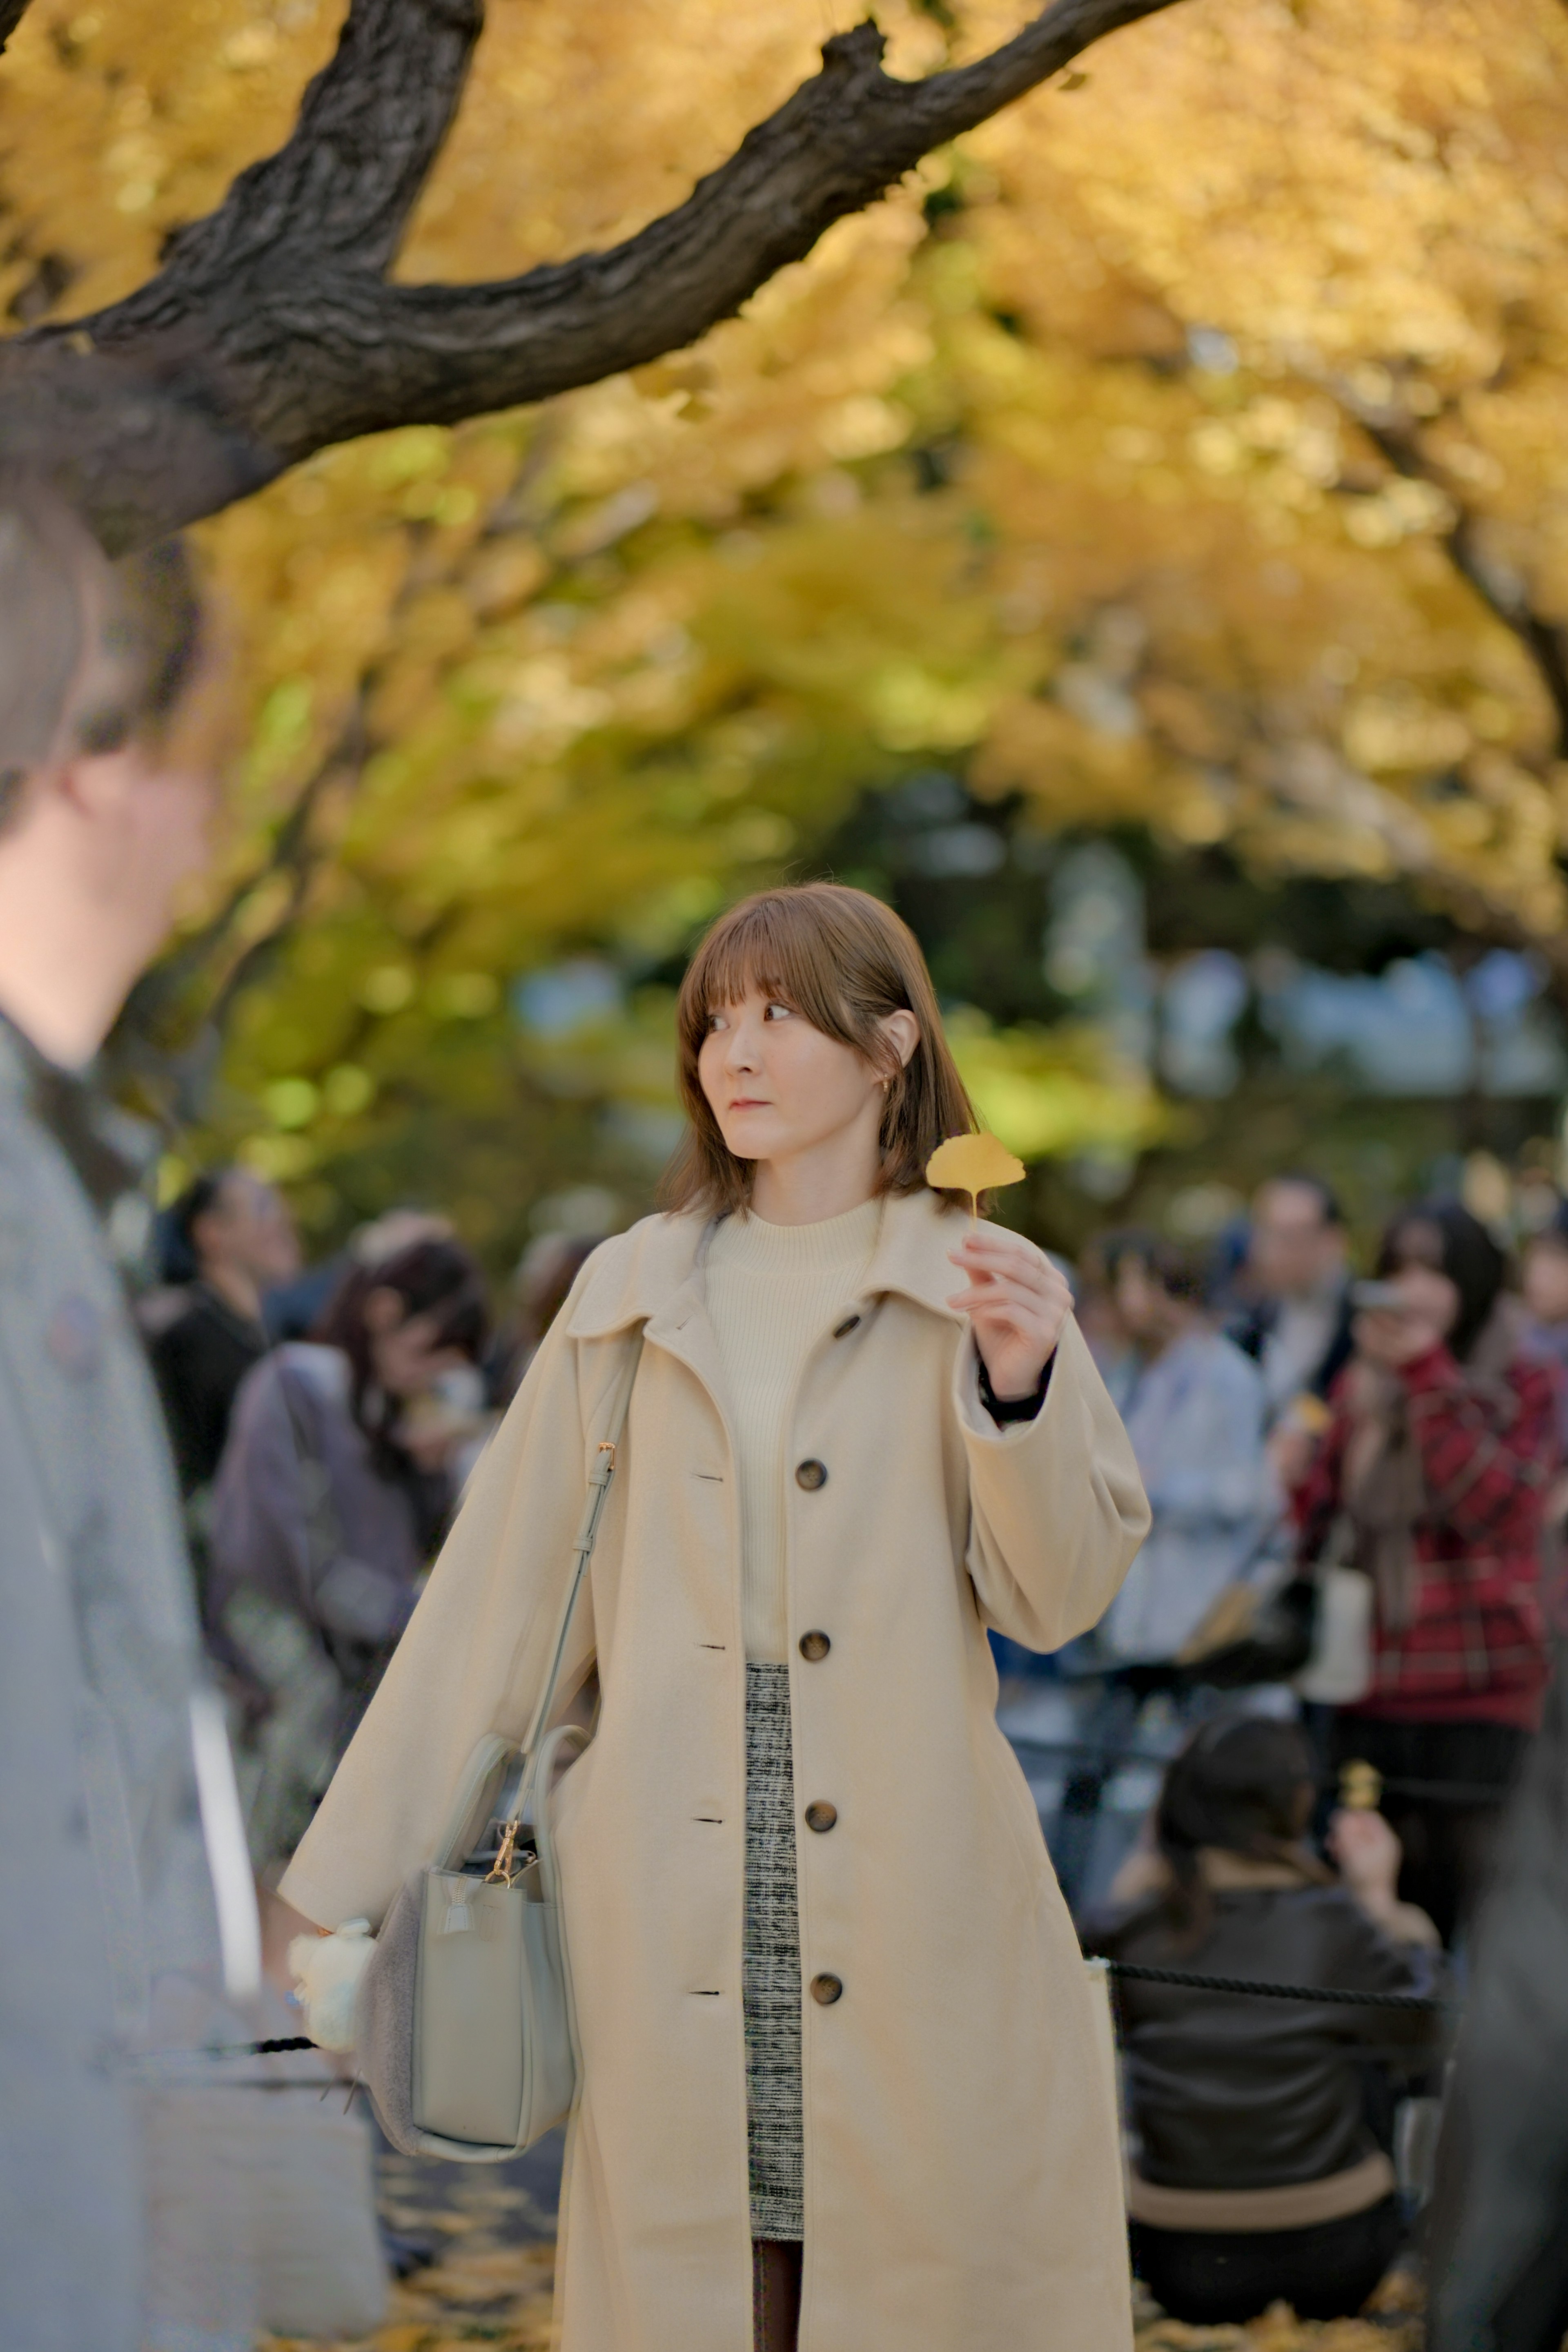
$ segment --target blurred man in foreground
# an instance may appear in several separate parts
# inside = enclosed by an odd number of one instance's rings
[[[228,2225],[222,2167],[210,2167],[201,2213],[159,2204],[172,2103],[130,2087],[139,2053],[195,2042],[256,1979],[255,1906],[221,1714],[204,1682],[174,1489],[153,1391],[118,1282],[113,1253],[137,1206],[128,1167],[84,1077],[131,983],[163,936],[178,885],[204,861],[212,798],[211,690],[201,673],[198,608],[181,557],[170,549],[116,568],[52,494],[0,472],[0,2343],[19,2352],[227,2352],[246,2323],[240,2299],[224,2307]],[[204,2240],[203,2270],[183,2311],[158,2300],[161,2234],[193,2225]]]
[[[1323,1399],[1351,1351],[1348,1239],[1342,1213],[1332,1189],[1312,1175],[1291,1171],[1262,1183],[1253,1200],[1245,1278],[1251,1305],[1231,1328],[1230,1337],[1260,1368],[1270,1429],[1281,1423],[1299,1396]]]

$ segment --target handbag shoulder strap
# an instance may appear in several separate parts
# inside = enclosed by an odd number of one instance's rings
[[[614,1474],[643,1344],[641,1327],[633,1338],[614,1390],[604,1436],[599,1441],[590,1474],[582,1515],[573,1546],[571,1572],[547,1674],[524,1738],[518,1811],[525,1809],[541,1738],[549,1721],[578,1604],[595,1548],[601,1514]]]
[[[643,1347],[643,1333],[638,1328],[612,1391],[605,1434],[598,1443],[590,1474],[582,1515],[572,1550],[572,1567],[545,1679],[520,1747],[498,1733],[487,1733],[469,1758],[433,1865],[444,1870],[458,1866],[488,1820],[497,1819],[516,1836],[526,1816],[580,1593],[593,1553],[603,1507],[615,1469]]]

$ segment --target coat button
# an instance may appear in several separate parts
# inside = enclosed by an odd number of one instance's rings
[[[812,1978],[810,1988],[813,2000],[824,2007],[835,2002],[842,1996],[843,1987],[841,1978],[830,1973],[821,1973]]]
[[[826,1467],[820,1460],[810,1458],[798,1465],[795,1474],[798,1484],[805,1490],[813,1491],[821,1488],[827,1482],[828,1473]]]
[[[852,1314],[833,1329],[831,1336],[835,1339],[841,1339],[858,1327],[862,1319],[859,1314]]]
[[[815,1832],[826,1832],[834,1826],[838,1818],[836,1809],[831,1802],[817,1800],[806,1807],[804,1816],[807,1826]]]
[[[831,1638],[823,1630],[812,1629],[803,1634],[798,1645],[801,1655],[810,1662],[819,1662],[827,1656],[831,1647]]]

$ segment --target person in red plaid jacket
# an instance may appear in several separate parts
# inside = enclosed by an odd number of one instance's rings
[[[1503,1804],[1539,1719],[1550,1660],[1540,1592],[1543,1507],[1559,1463],[1556,1372],[1523,1355],[1520,1306],[1504,1293],[1505,1256],[1484,1228],[1457,1202],[1433,1201],[1400,1213],[1385,1235],[1377,1272],[1396,1297],[1355,1317],[1354,1357],[1331,1392],[1332,1423],[1295,1498],[1302,1567],[1329,1559],[1366,1571],[1375,1586],[1370,1686],[1363,1701],[1338,1713],[1331,1735],[1334,1763],[1364,1758],[1390,1782],[1384,1809],[1404,1844],[1400,1894],[1429,1912],[1448,1940],[1472,1911],[1486,1875]]]

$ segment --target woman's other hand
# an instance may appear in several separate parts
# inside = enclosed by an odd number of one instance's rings
[[[1396,1899],[1396,1884],[1403,1853],[1399,1839],[1381,1812],[1375,1810],[1339,1808],[1332,1817],[1325,1843],[1347,1889],[1364,1907],[1375,1915],[1392,1906]]]
[[[1365,1916],[1394,1942],[1436,1949],[1441,1943],[1436,1927],[1427,1914],[1417,1906],[1399,1900],[1396,1889],[1402,1853],[1401,1841],[1383,1815],[1375,1810],[1340,1808],[1332,1816],[1325,1843],[1347,1892]]]
[[[1073,1305],[1069,1282],[1036,1244],[1006,1228],[982,1225],[972,1231],[949,1258],[968,1278],[969,1286],[949,1297],[948,1306],[967,1315],[994,1395],[1000,1401],[1017,1400],[1034,1393]]]
[[[441,1398],[434,1394],[414,1399],[402,1412],[395,1426],[395,1438],[422,1471],[436,1473],[450,1469],[460,1449],[471,1443],[487,1428],[486,1416],[454,1409]]]

